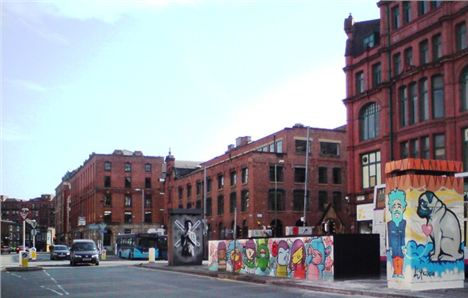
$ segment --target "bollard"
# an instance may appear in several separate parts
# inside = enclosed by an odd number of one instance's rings
[[[103,249],[101,252],[101,260],[106,260],[106,249]]]
[[[28,267],[29,258],[28,253],[27,251],[20,251],[19,256],[20,262],[20,266],[24,267]]]
[[[148,260],[150,263],[154,263],[155,261],[155,248],[149,248],[149,258]]]
[[[35,261],[37,258],[37,252],[35,247],[34,247],[30,249],[30,254],[31,260]]]

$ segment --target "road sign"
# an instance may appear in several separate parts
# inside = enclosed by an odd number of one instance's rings
[[[20,210],[20,215],[23,220],[25,220],[27,217],[29,213],[29,209],[27,208],[22,208],[21,212]]]
[[[36,220],[26,219],[26,222],[31,225],[31,226],[34,230],[37,226],[37,222]]]
[[[32,236],[36,236],[37,234],[37,230],[35,229],[31,229],[31,234]]]

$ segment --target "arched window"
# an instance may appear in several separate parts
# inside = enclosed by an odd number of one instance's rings
[[[468,111],[468,67],[466,67],[463,71],[460,78],[460,97],[461,101],[462,111]]]
[[[376,138],[379,134],[380,126],[379,128],[380,116],[380,109],[378,103],[372,102],[363,107],[359,114],[360,137],[361,141],[363,141]]]

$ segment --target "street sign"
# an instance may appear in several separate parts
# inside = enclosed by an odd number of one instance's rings
[[[37,230],[35,229],[31,229],[31,234],[32,236],[36,236],[37,234]]]
[[[37,222],[36,220],[26,219],[26,222],[31,225],[31,226],[34,230],[37,226]]]
[[[20,215],[23,220],[25,220],[27,217],[29,213],[29,209],[27,208],[22,208],[21,212],[20,210]]]

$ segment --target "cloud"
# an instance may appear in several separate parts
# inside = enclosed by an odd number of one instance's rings
[[[6,80],[10,83],[18,88],[25,89],[35,92],[42,93],[47,91],[47,88],[44,86],[38,83],[32,81],[26,80],[22,80],[16,79],[18,80]]]

